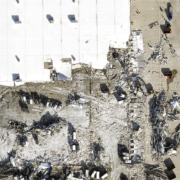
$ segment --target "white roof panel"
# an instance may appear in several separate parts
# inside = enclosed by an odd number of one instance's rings
[[[5,84],[10,85],[14,84],[12,80],[12,74],[19,74],[23,82],[27,82],[31,81],[35,82],[44,81],[50,81],[50,69],[44,69],[44,64],[50,57],[53,61],[53,65],[57,65],[56,69],[63,70],[65,66],[62,65],[61,60],[63,58],[72,58],[72,64],[83,63],[90,64],[91,62],[93,68],[103,69],[107,63],[107,54],[110,45],[116,48],[124,48],[129,38],[130,32],[130,4],[129,0],[101,0],[81,0],[73,2],[72,0],[19,0],[19,4],[14,0],[7,0],[0,2],[0,49],[1,47],[0,56],[0,84]],[[55,23],[50,23],[48,19],[49,15],[53,17]],[[74,16],[78,23],[71,23],[70,19]],[[64,72],[69,77],[70,74],[69,66]],[[14,21],[18,15],[19,17],[20,24],[16,24]]]

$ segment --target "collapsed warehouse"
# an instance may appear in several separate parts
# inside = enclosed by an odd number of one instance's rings
[[[97,70],[85,65],[78,69],[74,69],[72,74],[73,80],[68,82],[61,82],[42,84],[30,84],[18,87],[12,90],[11,88],[5,88],[2,94],[0,107],[4,113],[1,129],[1,159],[0,166],[1,178],[22,179],[52,179],[56,180],[101,179],[125,179],[127,178],[132,180],[150,178],[167,178],[166,174],[162,174],[162,168],[152,166],[150,170],[146,170],[148,166],[145,162],[146,151],[145,131],[147,124],[149,113],[149,109],[145,108],[149,97],[154,94],[150,107],[150,113],[153,132],[151,144],[152,146],[152,156],[156,158],[175,153],[179,142],[179,129],[170,136],[167,136],[168,121],[173,121],[178,119],[178,113],[179,102],[178,95],[174,94],[172,100],[167,100],[165,94],[161,93],[155,93],[150,83],[144,81],[141,75],[148,64],[144,57],[145,53],[143,49],[142,35],[141,31],[133,31],[130,38],[127,49],[121,49],[109,48],[108,58],[109,64],[107,68],[102,70]],[[167,141],[167,137],[174,138],[173,142]],[[81,81],[78,79],[81,75],[85,78]],[[173,109],[173,113],[167,110],[169,108]]]
[[[22,87],[19,91],[13,91],[8,87],[3,93],[1,105],[2,109],[6,107],[6,102],[9,101],[8,105],[9,107],[6,111],[6,116],[3,123],[2,131],[5,135],[1,141],[7,148],[2,151],[1,170],[1,177],[6,178],[11,176],[15,179],[54,179],[83,179],[94,178],[98,179],[111,178],[111,174],[112,168],[109,157],[111,153],[111,146],[107,146],[108,133],[104,138],[102,132],[98,132],[99,127],[93,124],[102,124],[101,118],[104,118],[103,127],[104,131],[107,131],[105,124],[112,126],[108,130],[114,129],[115,125],[119,127],[113,132],[112,137],[116,135],[117,143],[123,137],[123,133],[118,133],[119,129],[127,133],[130,144],[130,153],[131,157],[128,162],[130,164],[143,161],[139,159],[143,152],[142,148],[143,146],[141,139],[143,135],[143,126],[139,127],[140,121],[138,115],[143,107],[138,101],[145,101],[144,97],[148,95],[145,84],[141,78],[133,74],[141,71],[143,67],[136,66],[139,61],[136,59],[135,55],[142,56],[142,52],[135,50],[130,42],[128,49],[123,50],[110,48],[108,59],[110,63],[115,63],[119,67],[123,67],[119,73],[118,68],[113,68],[114,65],[110,64],[106,71],[102,71],[102,75],[112,84],[110,87],[108,83],[101,83],[98,88],[98,94],[92,89],[90,95],[66,89],[61,88],[61,99],[53,97],[52,93],[48,94],[47,90],[40,92],[37,90],[30,91],[31,88],[28,84],[27,88]],[[124,115],[119,119],[117,113],[113,124],[109,124],[106,117],[112,118],[111,113],[114,105],[120,106]],[[98,77],[100,71],[93,70],[89,67],[84,67],[88,72],[92,73],[94,77]],[[117,144],[113,150],[116,154],[113,158],[115,161],[117,155]],[[16,120],[16,116],[11,116],[17,111],[21,111]],[[115,52],[122,57],[118,60],[114,56]],[[59,92],[58,87],[50,90],[52,92]],[[84,118],[78,114],[87,111]],[[68,110],[73,114],[68,120]],[[78,118],[82,118],[82,122],[77,122]],[[130,109],[138,106],[137,110],[132,110]],[[100,83],[94,84],[95,88]],[[93,78],[89,81],[93,83]],[[11,114],[7,114],[10,109]],[[86,121],[90,118],[90,122]],[[106,103],[107,100],[111,103]],[[126,118],[130,119],[127,122]],[[126,109],[128,114],[126,116]],[[67,94],[65,97],[63,94]],[[141,138],[138,138],[139,134]]]

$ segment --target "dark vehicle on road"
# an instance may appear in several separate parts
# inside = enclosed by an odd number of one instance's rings
[[[172,6],[170,6],[169,9],[169,21],[172,21],[172,15],[173,17],[172,10]]]

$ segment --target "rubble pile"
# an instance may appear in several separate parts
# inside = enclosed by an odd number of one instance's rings
[[[177,94],[173,95],[173,100],[169,102],[164,92],[160,93],[156,93],[153,98],[151,106],[151,119],[153,131],[151,142],[152,148],[152,154],[157,155],[155,156],[160,157],[168,154],[172,154],[177,152],[176,149],[179,143],[179,137],[178,139],[179,134],[176,134],[176,137],[175,135],[173,140],[169,137],[168,136],[168,127],[167,120],[173,120],[173,121],[177,119],[177,110],[173,112],[175,112],[175,114],[168,113],[169,109],[168,107],[171,106],[171,108],[174,109],[174,104],[177,100]]]
[[[132,75],[133,74],[138,74],[142,73],[142,72],[147,65],[146,61],[144,59],[145,52],[144,51],[144,46],[143,41],[142,32],[138,30],[130,32],[132,33],[129,39],[128,46],[126,49],[115,49],[110,47],[109,50],[108,56],[108,60],[111,61],[111,57],[120,63],[121,67],[123,68],[124,72],[128,77]],[[120,78],[121,78],[124,76],[122,75]]]
[[[121,160],[121,162],[125,163],[126,164],[135,164],[143,162],[142,158],[141,157],[141,156],[144,151],[141,146],[140,148],[139,145],[136,139],[135,141],[131,138],[129,143],[128,145],[128,149],[125,145],[119,144],[118,145],[118,153]]]
[[[15,120],[9,120],[8,123],[9,128],[11,129],[15,129],[17,134],[19,132],[25,133],[23,132],[25,132],[25,128],[28,126],[26,124]]]
[[[143,147],[141,147],[137,140],[130,139],[129,147],[130,151],[131,158],[132,164],[142,163],[141,162],[143,161],[141,157],[143,155],[144,151]]]
[[[100,157],[102,153],[103,155],[104,148],[98,143],[94,142],[93,145],[93,149],[94,161],[96,161],[100,160]]]
[[[50,167],[51,169],[51,167],[49,163],[41,163],[38,167],[34,173],[34,176],[37,177],[41,178],[42,179],[49,179],[51,174],[52,174]]]
[[[35,122],[34,120],[34,124],[26,131],[34,131],[39,132],[40,135],[46,135],[51,134],[51,135],[55,133],[59,133],[64,126],[67,126],[68,123],[67,122],[64,118],[59,117],[55,116],[55,117],[46,118],[42,118],[39,122]]]
[[[152,119],[151,119],[153,131],[152,140],[151,145],[152,143],[152,154],[156,154],[162,156],[165,154],[165,146],[164,148],[165,143],[165,139],[167,134],[165,130],[165,127],[167,127],[166,121],[164,117],[166,116],[166,111],[167,99],[164,93],[160,94],[156,94],[154,97],[153,102],[151,109]]]
[[[66,106],[77,107],[77,108],[81,108],[86,104],[87,104],[86,100],[83,98],[79,96],[75,93],[74,96],[71,94],[68,95],[68,98],[66,102]]]
[[[10,160],[0,166],[0,177],[5,178],[7,178],[11,176],[14,180],[28,180],[32,179],[37,180],[41,179],[44,180],[50,180],[48,179],[55,180],[76,180],[101,179],[105,179],[109,176],[107,171],[102,165],[98,166],[92,165],[94,164],[84,165],[52,165],[51,163],[45,162],[35,162],[31,161],[31,163],[29,162],[24,161],[23,164],[16,164],[14,160],[13,154],[10,154],[9,159]]]
[[[134,75],[130,76],[126,74],[124,76],[117,76],[121,80],[115,82],[119,82],[115,88],[114,96],[115,96],[117,100],[119,105],[126,106],[126,110],[123,110],[127,112],[127,117],[124,121],[128,123],[128,128],[124,127],[122,130],[121,127],[119,130],[122,134],[119,141],[118,148],[118,154],[120,159],[123,166],[128,166],[125,168],[135,167],[136,171],[138,175],[143,177],[143,173],[141,168],[141,165],[143,161],[144,145],[144,128],[146,119],[145,114],[145,108],[144,104],[146,103],[146,96],[148,95],[146,85],[142,78],[138,76]],[[101,121],[94,120],[98,116],[103,116],[106,120],[106,116],[101,115],[101,112],[105,111],[108,115],[109,108],[101,110],[102,108],[99,111],[99,106],[94,106],[98,108],[99,115],[95,114],[93,118],[93,122],[100,123],[102,123],[102,119]],[[111,88],[112,87],[108,86],[108,90],[103,87],[104,92],[109,92],[109,98],[111,93]],[[120,119],[118,119],[116,124],[114,121],[115,127],[114,125],[113,129],[117,128],[117,125],[121,123]],[[114,114],[113,111],[110,111],[111,114]],[[104,146],[105,152],[107,147]],[[131,126],[133,120],[133,127]],[[122,55],[121,58],[118,59],[123,59]],[[121,126],[123,127],[123,123]],[[93,109],[96,110],[96,108]],[[104,136],[106,135],[101,135]]]
[[[74,128],[70,122],[68,126],[68,132],[69,130],[68,135],[68,142],[72,151],[75,152],[77,152],[79,149],[79,143],[77,139],[77,133],[75,129]]]
[[[140,75],[147,64],[144,58],[143,40],[141,31],[132,31],[131,36],[129,40],[127,49],[109,49],[108,58],[111,59],[111,65],[102,71],[88,69],[88,83],[84,81],[88,85],[92,86],[88,92],[83,92],[80,97],[77,93],[69,94],[75,91],[77,85],[75,81],[69,82],[73,86],[69,88],[67,81],[65,93],[66,105],[59,113],[64,117],[63,113],[68,115],[72,122],[67,122],[64,118],[58,117],[56,113],[54,116],[47,116],[48,112],[38,121],[34,121],[27,124],[14,120],[10,120],[8,130],[15,135],[15,140],[12,140],[13,150],[16,149],[16,155],[10,155],[7,160],[11,165],[8,170],[9,174],[13,175],[14,179],[28,179],[75,180],[98,179],[114,179],[115,170],[112,174],[113,178],[109,175],[109,171],[100,167],[101,163],[104,166],[113,165],[109,168],[113,168],[121,162],[122,167],[127,169],[129,177],[135,180],[144,178],[144,168],[146,169],[145,173],[149,179],[160,177],[165,178],[159,167],[144,167],[144,150],[148,141],[145,136],[145,128],[147,128],[147,115],[149,112],[146,105],[147,101],[147,96],[154,93],[152,86],[146,84]],[[164,93],[160,94],[156,93],[152,101],[151,110],[151,120],[153,132],[151,142],[153,155],[157,157],[174,154],[177,152],[177,147],[179,144],[179,126],[173,137],[169,135],[167,120],[178,120],[179,99],[177,94],[173,94],[173,98],[169,102]],[[23,111],[29,112],[28,105],[34,104],[42,106],[51,112],[50,108],[57,109],[62,107],[62,103],[58,100],[50,98],[44,95],[33,92],[30,94],[20,90],[19,93],[20,99],[19,103]],[[162,41],[169,42],[166,36],[162,36],[159,44],[154,47],[148,45],[154,51],[149,61],[158,59],[160,63],[167,63],[167,58],[163,46]],[[171,53],[175,55],[175,50],[170,46]],[[69,109],[77,112],[77,117],[73,111],[68,113]],[[83,108],[82,109],[68,108],[69,107]],[[158,23],[154,22],[151,28]],[[81,165],[90,162],[87,166]],[[87,123],[82,122],[87,118]],[[101,76],[105,79],[97,79]],[[118,143],[118,155],[116,147]],[[62,88],[58,88],[57,92]],[[119,178],[123,179],[123,175]],[[169,109],[173,110],[170,113]],[[87,93],[87,95],[82,94]]]
[[[135,168],[138,173],[138,177],[144,176],[141,165],[143,161],[144,145],[144,129],[146,117],[145,116],[145,108],[144,104],[146,103],[146,97],[153,92],[153,89],[149,89],[144,81],[137,74],[141,74],[142,70],[146,67],[147,63],[143,60],[144,52],[142,48],[138,48],[140,43],[135,43],[134,36],[136,36],[132,34],[129,44],[128,43],[129,47],[125,50],[121,49],[109,49],[112,55],[116,62],[119,62],[122,68],[121,74],[119,77],[117,73],[116,83],[119,78],[119,83],[115,84],[116,86],[114,95],[121,106],[126,104],[126,108],[128,121],[128,129],[125,134],[122,135],[118,145],[118,154],[120,158],[122,164],[128,168],[132,166]],[[132,172],[128,172],[132,175],[135,174]],[[134,179],[137,179],[136,176],[133,176]],[[134,166],[136,163],[136,167]]]
[[[35,121],[34,120],[33,125],[29,126],[28,126],[24,123],[19,122],[15,120],[9,120],[8,124],[10,129],[15,129],[16,131],[16,133],[23,133],[23,134],[35,131],[38,132],[39,130],[39,134],[43,135],[47,133],[44,132],[49,132],[49,133],[46,134],[52,134],[49,131],[56,132],[60,131],[61,127],[68,124],[64,118],[58,117],[55,113],[55,115],[48,118],[44,115],[41,119],[41,120],[37,122]]]
[[[114,89],[116,89],[116,92],[114,92],[114,95],[117,100],[119,103],[120,105],[123,101],[124,103],[127,99],[127,93],[120,87],[118,86]]]
[[[141,78],[138,76],[132,76],[130,80],[129,78],[130,92],[132,98],[133,95],[135,99],[135,97],[138,99],[144,100],[143,96],[144,97],[148,95],[149,95],[146,85],[142,78]]]
[[[34,121],[34,123],[33,124],[29,126],[24,123],[19,122],[14,120],[9,120],[8,124],[9,128],[13,131],[14,129],[17,134],[15,143],[23,147],[28,147],[29,143],[28,139],[32,139],[30,137],[32,136],[35,142],[35,144],[38,144],[39,142],[39,137],[42,137],[50,135],[58,134],[60,133],[62,128],[66,126],[68,126],[68,124],[65,119],[61,118],[56,115],[53,116],[48,118],[44,115],[39,122]]]

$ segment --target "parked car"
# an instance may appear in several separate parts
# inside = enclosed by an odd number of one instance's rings
[[[172,6],[170,6],[169,9],[169,21],[172,21],[172,15],[173,17],[172,10]]]

